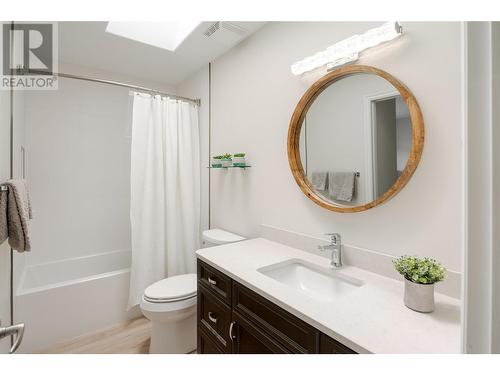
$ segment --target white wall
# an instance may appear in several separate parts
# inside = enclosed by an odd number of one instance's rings
[[[209,229],[209,168],[208,170],[209,162],[210,146],[209,141],[210,137],[209,120],[209,66],[207,65],[179,85],[176,89],[178,95],[201,100],[201,104],[199,108],[200,149],[201,165],[201,230]]]
[[[494,212],[492,225],[493,233],[493,256],[492,269],[493,287],[492,291],[493,301],[493,308],[492,315],[493,319],[492,340],[492,352],[500,354],[500,275],[498,271],[500,267],[500,237],[500,150],[498,146],[500,143],[500,109],[498,105],[500,98],[500,22],[492,22],[492,99],[492,103],[496,103],[492,109],[492,126],[493,130],[492,143],[497,146],[493,148],[493,158],[492,162],[493,178],[493,212]]]
[[[32,251],[25,256],[26,264],[35,264],[122,249],[130,249],[129,201],[130,197],[130,147],[132,98],[126,88],[64,78],[60,78],[58,91],[26,92],[24,107],[26,134],[27,177],[30,186],[34,217],[31,224],[32,232]],[[125,82],[167,90],[173,89],[106,72],[94,71],[81,67],[70,66],[61,64],[60,71]],[[16,255],[16,262],[21,262]]]
[[[492,348],[492,205],[492,126],[491,122],[492,106],[491,86],[492,80],[491,72],[492,53],[491,22],[467,22],[464,36],[466,40],[464,72],[466,76],[465,96],[466,108],[466,158],[467,162],[466,171],[466,244],[467,249],[464,286],[465,306],[464,314],[466,351],[470,353],[490,353]]]
[[[459,23],[404,23],[405,36],[362,57],[360,63],[375,66],[389,72],[406,84],[415,95],[422,109],[426,130],[426,140],[421,162],[410,182],[398,195],[384,205],[361,213],[347,214],[335,213],[322,209],[304,196],[294,181],[288,165],[286,144],[289,121],[296,104],[310,84],[290,74],[290,64],[315,53],[340,40],[380,24],[376,23],[325,23],[269,23],[256,33],[213,63],[212,76],[212,153],[244,151],[252,168],[245,170],[211,170],[211,227],[220,227],[248,236],[258,236],[260,232],[259,224],[264,223],[316,236],[333,231],[341,232],[346,243],[394,255],[407,253],[435,257],[451,270],[460,271],[462,262],[461,255],[463,244],[462,216],[463,199],[463,142],[461,130],[461,36]]]
[[[112,71],[108,71],[64,62],[60,62],[58,67],[59,71],[64,73],[84,76],[86,77],[106,80],[125,83],[166,92],[175,94],[175,86],[166,84],[161,82],[147,80],[140,78],[119,73]],[[102,84],[92,83],[95,85],[102,86]],[[128,90],[125,87],[124,90]]]
[[[129,208],[130,144],[130,97],[126,89],[96,85],[92,83],[61,79],[57,91],[40,93],[36,92],[27,92],[25,106],[27,142],[27,171],[34,215],[31,225],[32,233],[32,250],[26,259],[28,264],[35,264],[115,250],[130,248]]]

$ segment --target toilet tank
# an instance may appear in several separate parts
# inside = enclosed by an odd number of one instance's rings
[[[202,232],[202,240],[203,238],[202,247],[204,248],[237,242],[245,240],[245,238],[236,234],[219,229],[210,229]]]

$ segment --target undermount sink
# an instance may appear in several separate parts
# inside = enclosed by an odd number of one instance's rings
[[[341,274],[339,270],[326,268],[298,259],[290,259],[285,261],[260,268],[257,271],[279,282],[319,300],[326,302],[332,301],[355,290],[359,287],[363,285],[363,281]]]

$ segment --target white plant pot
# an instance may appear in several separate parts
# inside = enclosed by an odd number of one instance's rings
[[[407,307],[415,311],[422,312],[430,312],[434,311],[435,306],[434,299],[434,284],[418,284],[411,281],[405,278],[405,283],[404,302]]]
[[[222,167],[230,167],[232,164],[232,160],[230,159],[222,159]]]
[[[233,157],[233,165],[236,166],[245,166],[246,164],[245,157]]]

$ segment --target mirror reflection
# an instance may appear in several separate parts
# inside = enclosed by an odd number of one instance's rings
[[[339,206],[355,206],[367,204],[381,196],[394,184],[405,167],[410,153],[412,138],[412,132],[409,111],[399,92],[393,85],[380,76],[369,74],[356,74],[342,79],[330,85],[316,98],[306,114],[300,135],[300,151],[301,161],[307,176],[314,189],[326,199]]]

